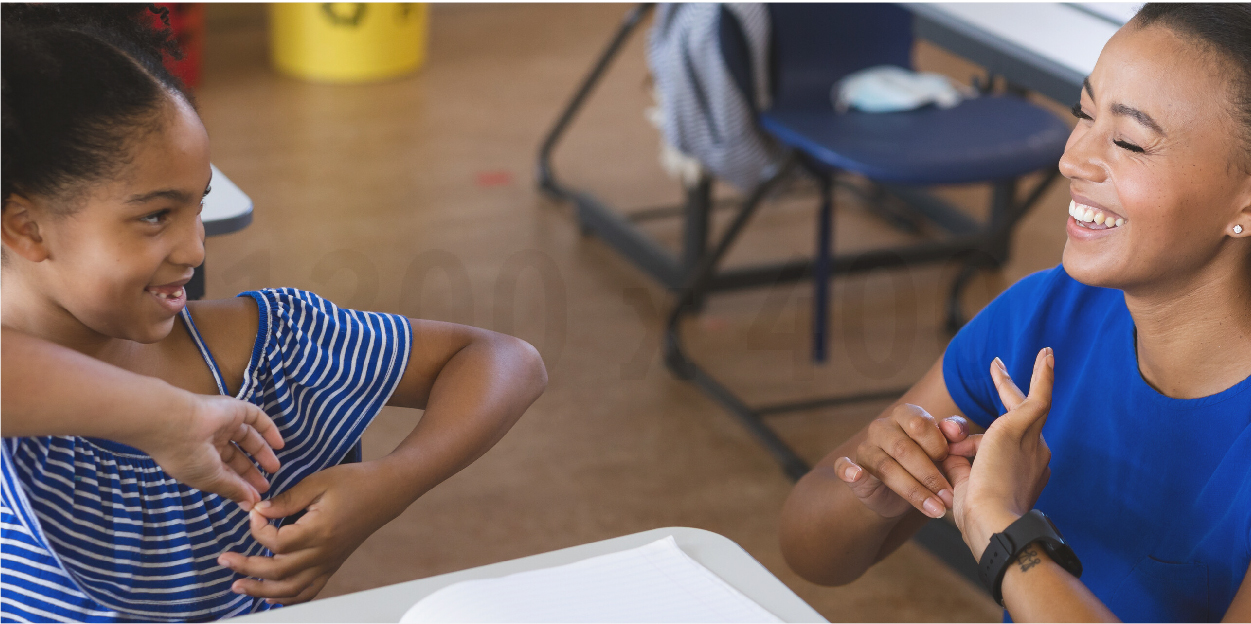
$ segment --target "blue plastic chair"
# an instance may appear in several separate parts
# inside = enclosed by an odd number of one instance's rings
[[[914,111],[894,113],[833,112],[830,95],[833,84],[850,73],[882,63],[910,68],[913,45],[911,13],[894,4],[770,4],[769,11],[772,24],[772,105],[757,115],[761,129],[798,154],[800,161],[823,185],[814,273],[814,360],[824,361],[829,276],[831,271],[832,185],[834,176],[842,172],[862,175],[874,182],[891,185],[925,185],[988,182],[996,185],[991,230],[980,258],[958,277],[949,300],[949,327],[960,325],[958,293],[977,266],[1000,266],[1007,258],[1011,227],[1025,213],[1054,174],[1070,130],[1057,116],[1015,95],[984,95],[945,110],[930,106]],[[721,11],[720,38],[727,65],[744,94],[754,92],[743,36],[730,12]],[[1015,206],[1015,179],[1043,169],[1053,170],[1029,202]],[[921,256],[916,262],[931,262],[935,259]]]

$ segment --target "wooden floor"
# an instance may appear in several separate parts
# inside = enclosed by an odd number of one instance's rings
[[[664,526],[691,526],[715,531],[735,540],[831,621],[999,621],[1002,613],[985,594],[911,543],[846,587],[822,589],[789,572],[777,547],[778,511],[792,485],[741,427],[696,389],[671,377],[660,360],[659,337],[671,297],[597,239],[582,237],[569,208],[540,196],[532,180],[535,151],[547,129],[627,8],[622,5],[479,5],[434,6],[428,63],[417,75],[360,87],[319,85],[278,76],[270,69],[263,8],[211,5],[199,106],[212,140],[213,162],[255,200],[255,222],[243,232],[208,240],[208,296],[225,298],[252,287],[291,286],[315,291],[342,305],[472,324],[518,335],[539,347],[551,375],[547,392],[494,450],[425,497],[367,541],[334,577],[322,596],[336,595]],[[817,368],[808,360],[809,284],[718,295],[687,328],[692,353],[749,400],[763,402],[907,385],[930,366],[950,338],[940,330],[942,296],[955,270],[933,267],[836,280],[831,359]],[[642,115],[650,100],[641,36],[633,39],[555,158],[560,174],[619,206],[637,208],[676,203],[682,192],[657,165],[658,139]],[[974,311],[1013,280],[1059,262],[1068,193],[1056,185],[1017,232],[1013,260],[1003,273],[975,281],[966,299]],[[802,198],[773,203],[761,214],[729,260],[730,264],[802,257],[811,250],[813,203]],[[782,416],[774,424],[812,462],[875,416],[880,404]],[[868,215],[851,195],[840,195],[836,246],[845,251],[905,238]],[[411,428],[421,414],[388,407],[365,435],[366,456],[385,455]],[[922,43],[916,62],[966,80],[977,70]],[[942,191],[976,214],[990,193],[975,187]],[[661,220],[646,226],[659,239],[676,246],[680,224]]]

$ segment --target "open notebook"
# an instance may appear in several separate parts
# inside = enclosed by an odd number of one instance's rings
[[[779,619],[684,553],[671,536],[642,547],[587,559],[566,565],[518,573],[499,578],[463,581],[440,589],[418,602],[400,620],[404,623],[431,622],[780,622]]]

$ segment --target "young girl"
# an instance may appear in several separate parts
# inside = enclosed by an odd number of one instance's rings
[[[537,351],[518,339],[468,327],[339,308],[311,293],[290,289],[260,290],[222,301],[187,302],[183,288],[205,256],[199,204],[211,185],[207,135],[188,96],[161,65],[169,31],[155,33],[143,5],[4,5],[3,11],[3,215],[4,426],[2,523],[3,571],[0,617],[6,620],[209,620],[310,600],[363,540],[427,491],[489,450],[542,391],[547,379]],[[342,463],[383,405],[425,409],[422,418],[394,452],[375,462]]]
[[[937,364],[890,410],[828,456],[797,484],[783,512],[782,546],[790,565],[813,582],[849,583],[915,533],[922,524],[950,509],[974,558],[1003,576],[988,580],[1015,621],[1251,621],[1251,267],[1251,5],[1233,4],[1148,4],[1107,43],[1072,112],[1078,120],[1059,164],[1072,193],[1062,266],[1026,277],[996,299],[957,335]],[[1050,517],[1081,563],[1080,576],[1062,549],[1054,560],[1031,536],[1043,534],[1018,521],[1035,507]],[[993,537],[1011,526],[1024,527],[1018,552],[989,551]],[[1011,379],[1031,379],[1026,396]]]

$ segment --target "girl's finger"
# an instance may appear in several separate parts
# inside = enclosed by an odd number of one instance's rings
[[[269,488],[269,483],[259,472],[246,455],[237,450],[223,454],[224,463],[242,479],[258,492],[266,492]]]
[[[249,426],[245,426],[242,435],[236,436],[235,442],[244,452],[253,457],[267,472],[274,473],[279,469],[280,463],[270,446],[257,430]]]
[[[1002,361],[997,357],[993,360],[990,368],[991,376],[1002,402],[1008,411],[1012,411],[1027,398],[1012,380]]]

